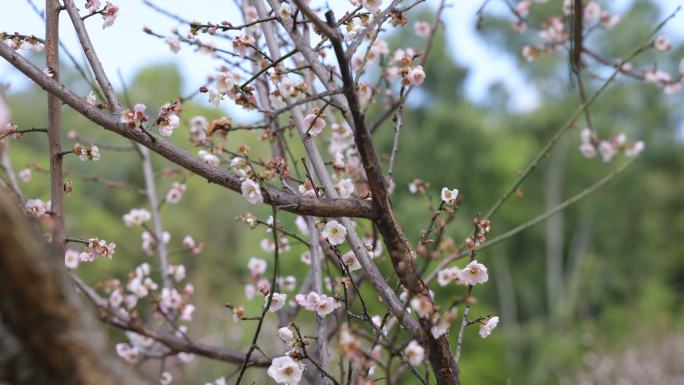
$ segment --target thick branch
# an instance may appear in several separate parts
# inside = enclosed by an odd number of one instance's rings
[[[88,34],[84,23],[73,0],[64,0],[65,7],[69,15],[82,47],[98,83],[103,91],[112,111],[116,114],[120,113],[121,108],[116,95],[110,82],[95,51],[92,43]]]
[[[64,187],[64,177],[61,138],[62,134],[61,125],[61,110],[62,102],[55,95],[48,95],[48,137],[50,157],[50,178],[53,227],[52,231],[55,250],[57,255],[63,255],[65,248],[64,240],[65,236],[64,203],[65,196]],[[46,0],[46,65],[51,71],[55,80],[59,81],[59,15],[61,8],[58,0]]]
[[[372,136],[365,123],[365,119],[360,109],[350,65],[340,39],[331,39],[339,66],[343,83],[343,89],[352,118],[354,126],[355,143],[360,154],[370,189],[373,195],[373,202],[377,211],[383,214],[377,216],[375,222],[387,248],[395,271],[401,283],[413,295],[418,295],[430,301],[431,296],[427,287],[420,278],[415,262],[415,254],[395,217],[380,163],[372,141]],[[428,348],[428,357],[439,385],[460,384],[458,368],[451,354],[448,341],[445,335],[435,340],[430,332],[431,320],[421,318],[421,324],[423,331],[421,338]],[[332,11],[327,11],[326,17],[328,23],[332,28],[336,25]]]

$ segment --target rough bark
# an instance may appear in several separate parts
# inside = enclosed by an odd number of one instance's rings
[[[113,357],[91,311],[82,305],[63,265],[63,257],[53,252],[42,238],[41,234],[31,225],[7,191],[0,190],[0,284],[0,383],[16,385],[26,384],[57,385],[113,385],[117,384],[140,385],[146,383],[122,367],[118,358]]]

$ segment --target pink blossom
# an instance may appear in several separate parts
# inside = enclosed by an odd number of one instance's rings
[[[283,308],[286,302],[286,298],[287,296],[286,294],[278,293],[272,293],[272,297],[269,309],[270,312],[275,312]],[[269,299],[270,295],[266,297],[265,302],[267,304]]]
[[[79,257],[80,253],[78,251],[71,249],[67,249],[65,252],[65,267],[72,270],[78,268],[79,264]]]
[[[625,147],[625,155],[629,157],[635,157],[639,155],[644,149],[645,145],[643,141],[638,141],[633,144],[633,145]]]
[[[488,278],[488,273],[487,269],[483,264],[479,263],[475,260],[473,260],[463,269],[461,274],[464,281],[467,285],[471,285],[480,284],[487,282]]]
[[[260,277],[266,271],[267,267],[267,263],[265,260],[254,257],[251,257],[248,262],[248,268],[252,277]]]
[[[177,53],[179,52],[181,48],[180,41],[178,37],[174,35],[175,36],[168,36],[164,41],[169,47],[169,48],[173,53]]]
[[[594,158],[597,154],[596,148],[590,143],[582,143],[579,148],[582,155],[586,158]]]
[[[171,289],[167,288],[163,288],[161,293],[160,308],[164,313],[168,313],[179,308],[182,303],[182,298],[178,291],[174,288]]]
[[[109,2],[107,2],[103,11],[103,29],[107,28],[112,26],[117,16],[119,9],[120,8]]]
[[[609,142],[604,140],[599,143],[599,152],[604,162],[609,162],[617,153],[617,151],[613,144]]]
[[[422,66],[418,65],[410,70],[408,74],[408,79],[409,83],[413,86],[418,86],[422,84],[424,82],[425,78],[425,73]]]
[[[92,13],[97,12],[101,6],[101,4],[100,0],[86,0],[85,7]]]
[[[187,185],[177,182],[173,182],[171,187],[166,196],[165,201],[170,204],[178,204],[182,198],[184,193],[187,189]]]
[[[326,126],[326,121],[322,118],[318,112],[312,112],[307,115],[304,119],[304,129],[308,131],[309,135],[313,136],[317,136],[321,134],[323,130]]]

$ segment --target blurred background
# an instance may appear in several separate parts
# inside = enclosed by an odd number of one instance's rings
[[[623,132],[632,140],[645,140],[646,150],[626,172],[600,191],[563,212],[482,253],[479,258],[490,268],[490,284],[478,288],[475,315],[500,314],[500,329],[483,342],[473,328],[466,333],[461,372],[464,384],[684,384],[684,94],[666,95],[655,86],[621,76],[591,108],[595,131],[604,138]],[[520,54],[525,38],[511,30],[511,18],[502,2],[492,1],[478,26],[479,1],[455,2],[445,13],[446,31],[439,33],[426,67],[427,81],[409,100],[395,174],[394,206],[408,236],[415,242],[430,220],[427,198],[410,194],[407,185],[416,177],[431,183],[430,193],[435,200],[442,186],[458,187],[465,200],[447,234],[459,244],[472,231],[471,218],[490,207],[559,127],[574,113],[579,104],[577,89],[570,80],[566,54],[546,55],[528,64]],[[247,347],[253,325],[233,322],[224,302],[245,304],[248,314],[259,308],[260,300],[248,302],[242,294],[247,275],[246,263],[250,256],[267,257],[258,244],[267,235],[262,227],[252,230],[232,219],[248,210],[265,219],[270,209],[250,206],[239,196],[195,177],[189,177],[187,194],[178,206],[166,206],[162,213],[166,229],[172,233],[170,250],[179,250],[184,234],[206,243],[206,252],[194,257],[179,253],[172,254],[172,262],[186,264],[198,309],[189,333],[213,344]],[[145,103],[152,112],[164,102],[196,90],[218,64],[186,47],[174,56],[163,42],[140,32],[144,25],[165,34],[178,23],[153,11],[141,1],[120,1],[121,14],[112,28],[101,32],[97,21],[91,27],[94,43],[117,89],[126,90],[130,103]],[[91,284],[113,277],[125,280],[127,272],[145,260],[154,261],[140,250],[140,229],[125,228],[120,217],[132,208],[146,206],[141,168],[134,153],[103,150],[102,160],[95,163],[66,159],[75,191],[67,198],[67,235],[79,238],[98,236],[117,243],[115,258],[82,266],[77,273]],[[616,168],[625,158],[608,163],[582,157],[578,149],[581,119],[493,220],[491,237],[500,234],[560,203]],[[623,16],[615,28],[589,42],[607,58],[629,54],[650,30],[677,6],[677,1],[602,1],[601,6]],[[0,82],[12,84],[6,96],[13,112],[12,120],[22,128],[46,126],[45,95],[4,62],[0,64]],[[47,170],[46,138],[28,134],[11,149],[15,169],[34,168],[34,178],[22,186],[26,196],[49,200],[49,185],[39,169]],[[40,18],[27,2],[0,0],[0,31],[43,35]],[[240,20],[231,1],[206,1],[199,5],[183,1],[165,1],[162,6],[191,20]],[[684,14],[680,14],[662,30],[673,42],[673,50],[666,54],[645,53],[634,62],[638,66],[656,62],[659,68],[673,73],[684,54]],[[210,108],[203,94],[184,105],[183,121],[200,114],[212,119],[226,114],[240,122],[251,122],[256,116],[224,104],[225,110]],[[89,123],[66,108],[64,128],[99,142],[126,144],[124,140]],[[234,367],[200,359],[183,372],[180,383],[201,383],[233,372]],[[184,178],[173,165],[155,156],[161,194],[174,181]],[[84,96],[89,92],[87,86],[62,53],[64,83]],[[251,134],[231,133],[228,145],[248,144],[259,154],[267,158],[267,147]],[[409,27],[388,37],[391,48],[420,45]],[[284,260],[284,272],[303,272],[299,258],[302,248],[295,244]],[[387,124],[375,134],[381,154],[390,155],[393,130]],[[66,17],[62,24],[67,49],[84,62]],[[408,17],[412,20],[432,20],[430,3]],[[453,286],[435,289],[446,305],[455,295]],[[558,13],[561,1],[550,1],[534,12]],[[171,140],[189,149],[184,124]],[[283,223],[294,230],[292,214],[282,214]],[[114,342],[123,339],[118,332],[110,330]],[[389,261],[381,260],[381,268],[389,271]],[[377,301],[371,305],[377,314],[382,310]],[[590,93],[601,82],[589,82]]]

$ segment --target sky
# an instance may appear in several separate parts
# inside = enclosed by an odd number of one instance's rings
[[[91,39],[115,88],[121,88],[118,72],[128,81],[143,67],[153,64],[173,62],[177,63],[185,80],[184,84],[185,92],[196,90],[198,86],[203,84],[207,74],[215,70],[217,64],[185,47],[177,54],[173,54],[159,39],[143,34],[142,29],[145,25],[162,34],[167,34],[179,24],[170,18],[163,17],[139,0],[111,0],[121,8],[114,26],[102,31],[100,16],[86,20]],[[495,82],[500,82],[518,95],[509,107],[513,110],[521,111],[533,109],[537,105],[539,97],[533,89],[525,84],[525,79],[517,70],[512,57],[502,57],[501,52],[487,45],[475,30],[476,13],[483,0],[450,0],[451,5],[444,14],[449,49],[456,61],[470,70],[466,82],[466,95],[475,102],[485,103],[489,86]],[[225,20],[239,23],[241,19],[232,1],[222,0],[154,0],[153,2],[187,19],[218,22]],[[15,32],[44,36],[44,27],[40,18],[31,6],[32,2],[42,9],[45,2],[41,0],[0,0],[0,31]],[[67,16],[62,14],[60,35],[70,52],[81,58],[82,52]],[[28,82],[6,62],[0,60],[0,82],[10,82],[14,90],[29,86]],[[684,11],[680,13],[663,31],[675,41],[684,41]],[[683,0],[657,0],[664,13],[672,12]],[[499,14],[507,12],[502,0],[492,0],[487,7],[488,12]],[[622,9],[634,1],[648,1],[644,0],[613,0],[598,2],[602,4],[611,4],[614,10]],[[334,9],[347,5],[347,0],[329,0]],[[428,6],[435,7],[436,0],[430,0]],[[75,0],[79,5],[86,0]]]

